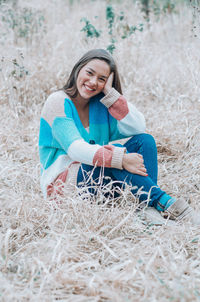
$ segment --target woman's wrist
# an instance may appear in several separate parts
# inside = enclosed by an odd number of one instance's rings
[[[126,153],[124,153],[122,160],[122,168],[125,169],[124,164],[125,166],[126,160]]]
[[[117,100],[121,95],[113,86],[106,95],[105,93],[105,96],[99,101],[102,103],[108,108],[113,105],[113,103],[117,101]]]

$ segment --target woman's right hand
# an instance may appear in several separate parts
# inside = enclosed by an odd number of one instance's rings
[[[144,165],[143,155],[136,153],[125,153],[123,157],[122,165],[123,169],[124,169],[134,174],[137,174],[143,176],[148,176],[146,169]]]
[[[113,71],[109,76],[106,82],[104,87],[103,92],[105,95],[109,93],[109,92],[112,88],[113,81],[114,75]]]

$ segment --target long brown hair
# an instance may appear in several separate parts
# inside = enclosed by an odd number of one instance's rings
[[[121,94],[123,93],[122,92],[120,80],[116,64],[113,58],[106,50],[102,49],[93,49],[84,54],[81,58],[75,65],[72,70],[67,82],[62,89],[64,90],[66,94],[68,94],[71,98],[75,98],[78,94],[78,90],[76,84],[77,78],[80,71],[87,63],[94,59],[97,59],[105,61],[109,66],[110,68],[110,72],[114,72],[113,87]]]

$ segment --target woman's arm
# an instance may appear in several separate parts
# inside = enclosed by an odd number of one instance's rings
[[[49,126],[51,130],[47,144],[46,145],[45,133],[42,134],[44,139],[41,144],[45,143],[47,148],[58,148],[65,151],[72,160],[91,165],[96,166],[112,167],[114,168],[123,169],[122,164],[123,156],[126,150],[126,148],[108,145],[102,146],[98,144],[93,145],[84,140],[79,131],[74,120],[73,107],[72,103],[63,97],[63,93],[59,92],[50,96],[47,101],[42,112],[42,118]]]
[[[128,102],[127,101],[123,95],[122,95],[112,87],[112,81],[113,75],[111,74],[107,81],[103,91],[105,95],[100,101],[107,107],[109,112],[113,118],[117,120],[117,128],[119,132],[122,136],[126,137],[142,133],[146,132],[145,131],[145,119],[142,113],[136,109],[136,107],[132,104]]]
[[[124,169],[132,173],[137,174],[144,176],[147,176],[142,155],[134,153],[125,154],[126,148],[109,145],[102,146],[97,144],[92,145],[85,141],[81,138],[82,137],[78,138],[77,130],[75,125],[71,124],[71,121],[61,118],[54,120],[53,127],[53,134],[56,139],[66,152],[73,161],[77,161],[83,163],[94,166],[98,166],[109,167],[120,169]],[[69,129],[75,133],[76,133],[76,139],[68,138],[64,135],[68,132],[69,134]],[[69,123],[71,125],[69,128]]]
[[[41,119],[40,140],[39,144],[42,151],[41,154],[45,163],[48,162],[48,159],[51,154],[57,154],[55,150],[62,150],[74,161],[76,161],[94,166],[98,166],[111,167],[121,169],[125,169],[133,173],[143,175],[145,174],[143,160],[140,155],[135,153],[131,154],[125,154],[126,148],[109,145],[102,146],[98,144],[91,145],[82,138],[73,118],[73,108],[71,105],[70,101],[65,99],[66,96],[62,92],[58,92],[51,95],[48,99],[43,109]],[[53,152],[50,152],[51,148]]]

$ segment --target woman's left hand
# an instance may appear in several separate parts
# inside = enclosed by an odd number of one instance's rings
[[[114,75],[113,71],[109,76],[106,82],[104,87],[103,92],[105,95],[109,93],[109,92],[112,88],[113,81]]]

